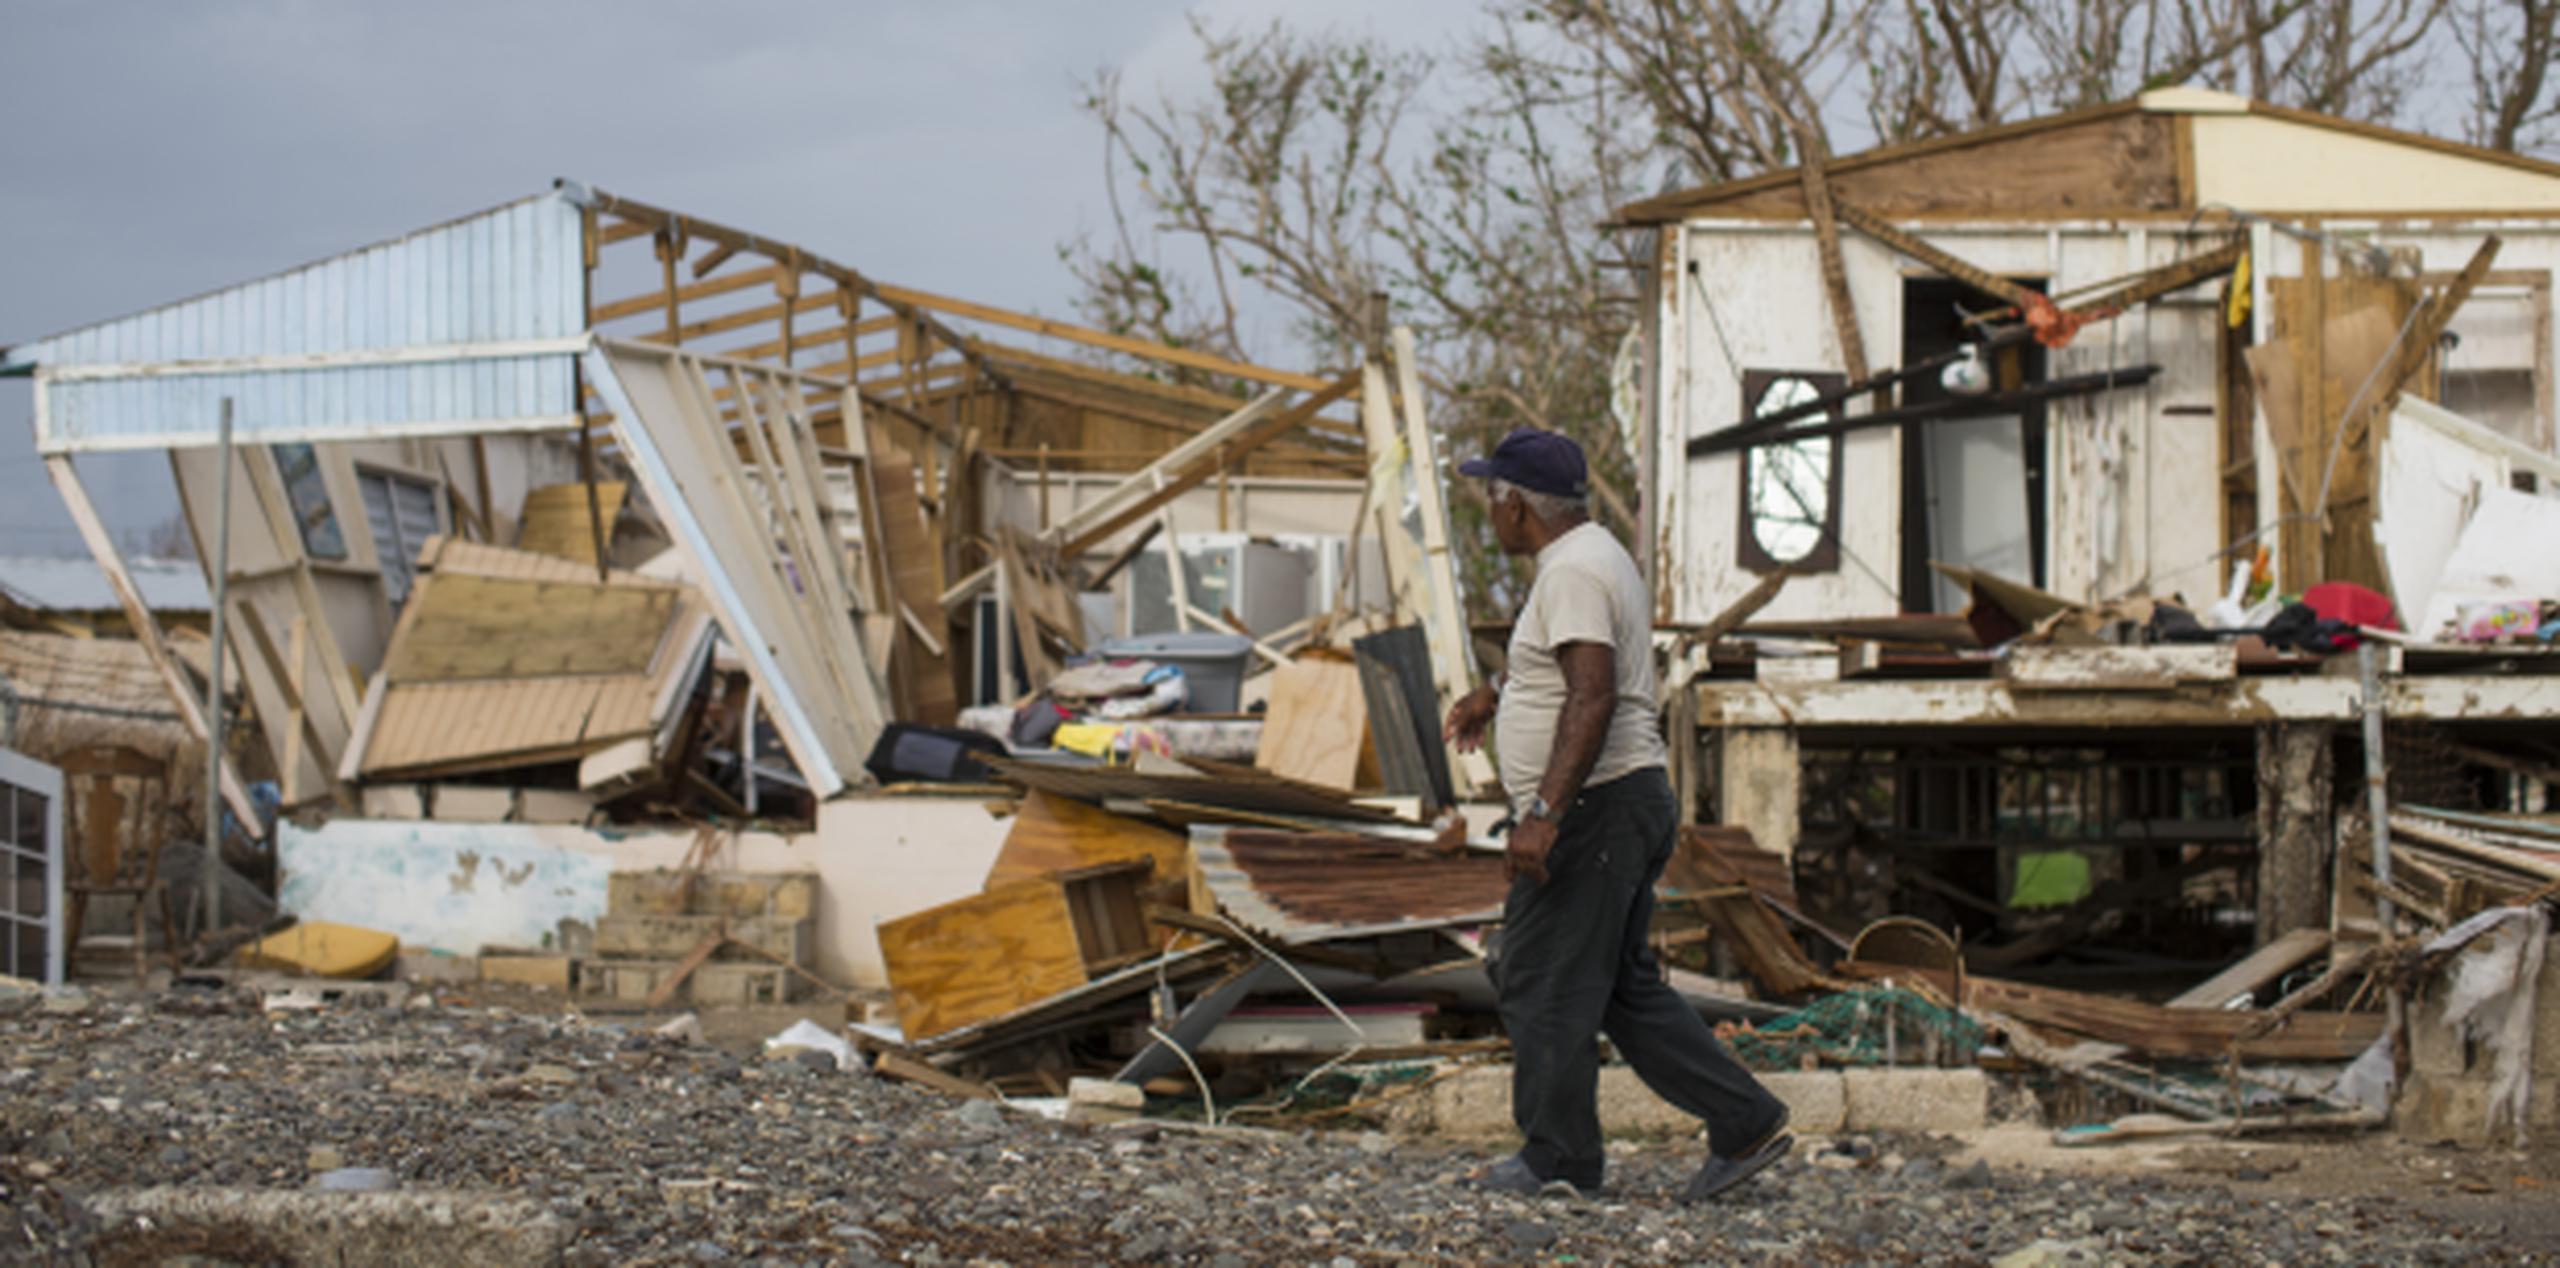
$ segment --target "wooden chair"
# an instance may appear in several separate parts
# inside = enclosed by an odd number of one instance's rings
[[[123,745],[94,745],[70,751],[53,759],[65,779],[66,839],[79,853],[66,869],[69,919],[66,929],[66,960],[75,959],[91,895],[118,895],[132,898],[132,943],[137,980],[147,972],[146,912],[157,905],[165,947],[174,955],[178,945],[173,908],[158,867],[169,821],[167,760]],[[119,781],[135,785],[130,795]]]

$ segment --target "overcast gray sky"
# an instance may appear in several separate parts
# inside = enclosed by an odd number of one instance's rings
[[[1079,86],[1101,67],[1122,67],[1131,91],[1200,85],[1190,14],[1222,27],[1287,17],[1437,48],[1477,20],[1481,0],[945,0],[935,3],[438,0],[434,3],[219,0],[118,3],[18,0],[0,42],[0,115],[11,137],[0,175],[0,346],[263,275],[535,192],[560,176],[794,242],[900,284],[1066,316],[1072,285],[1055,252],[1060,243],[1107,226],[1097,128],[1074,108]],[[0,554],[81,553],[32,449],[27,383],[0,379]],[[164,457],[111,454],[80,459],[85,480],[119,531],[143,530],[175,511]]]

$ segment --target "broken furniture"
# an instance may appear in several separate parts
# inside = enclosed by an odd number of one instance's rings
[[[68,916],[64,927],[66,960],[76,960],[92,900],[113,897],[130,903],[130,932],[133,973],[137,982],[146,974],[149,960],[147,918],[156,911],[164,950],[174,956],[179,948],[177,924],[167,887],[159,873],[161,847],[175,826],[169,801],[167,760],[121,745],[93,745],[57,755],[51,762],[63,772],[65,787],[65,834],[77,853],[64,885]]]
[[[1051,996],[1071,991],[1150,955],[1155,949],[1140,892],[1153,872],[1152,864],[1142,860],[1054,872],[992,886],[982,893],[884,923],[878,935],[902,1029],[911,1040],[929,1038],[1008,1014]]]

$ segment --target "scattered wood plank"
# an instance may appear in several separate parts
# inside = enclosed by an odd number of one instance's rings
[[[968,1099],[1002,1100],[995,1089],[983,1083],[951,1074],[903,1050],[884,1048],[876,1053],[873,1066],[874,1073],[903,1081],[912,1082],[951,1095]]]
[[[659,983],[646,1000],[646,1008],[651,1011],[663,1009],[671,1002],[694,972],[711,959],[712,955],[729,939],[724,929],[715,929],[694,946],[671,973]]]
[[[2220,1009],[2231,1000],[2262,987],[2328,950],[2332,939],[2326,929],[2299,929],[2286,933],[2193,988],[2168,1001],[2168,1008]]]

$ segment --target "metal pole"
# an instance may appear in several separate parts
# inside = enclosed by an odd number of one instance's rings
[[[2377,914],[2383,937],[2387,942],[2394,934],[2395,904],[2388,895],[2391,876],[2384,740],[2384,709],[2381,694],[2378,648],[2370,638],[2361,641],[2358,651],[2363,702],[2362,717],[2367,789],[2367,807],[2374,878],[2382,888],[2376,895]]]
[[[226,396],[221,403],[218,447],[221,475],[214,566],[206,715],[208,732],[205,781],[204,854],[200,876],[203,915],[202,936],[209,937],[221,926],[220,863],[221,820],[220,777],[224,739],[223,688],[233,465],[233,400]]]

